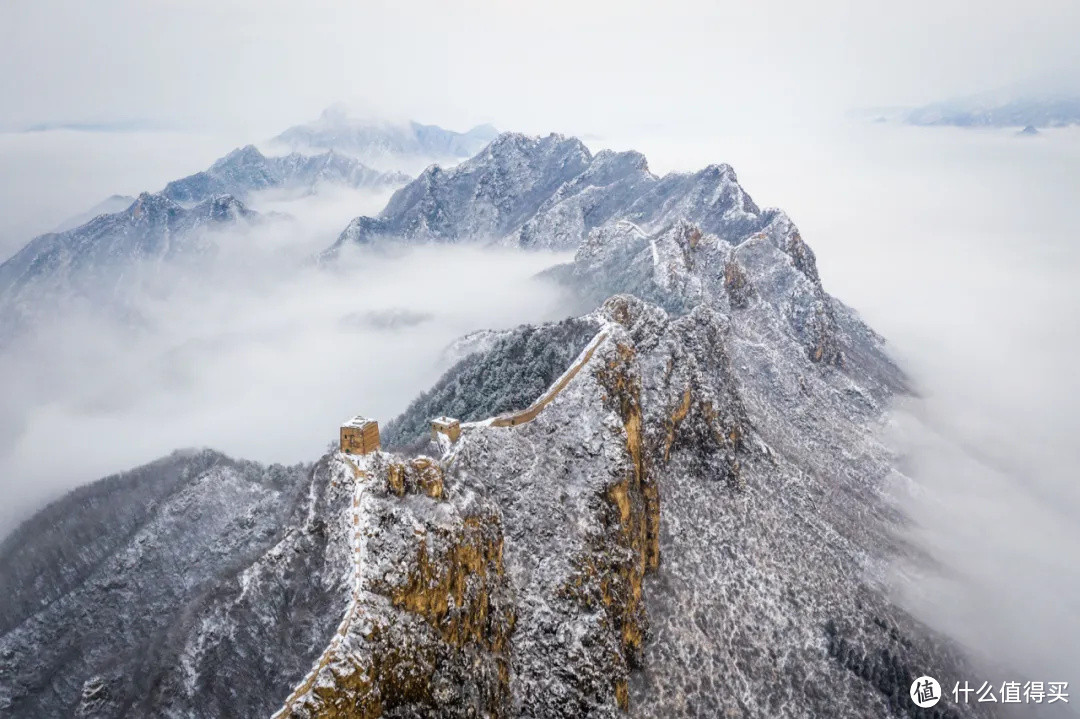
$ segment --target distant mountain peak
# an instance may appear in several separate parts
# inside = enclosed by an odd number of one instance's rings
[[[907,110],[902,119],[909,124],[924,126],[995,127],[1062,127],[1080,123],[1080,93],[1046,92],[1011,90],[984,94],[938,102]]]
[[[450,169],[432,166],[396,193],[377,218],[356,218],[325,256],[332,256],[342,245],[392,238],[410,242],[482,241],[532,248],[570,249],[578,247],[591,230],[609,221],[624,219],[655,229],[682,218],[699,223],[705,231],[731,239],[760,230],[766,221],[760,209],[739,184],[734,170],[729,164],[712,164],[694,173],[672,173],[660,178],[651,173],[645,156],[635,151],[602,150],[594,155],[580,139],[555,133],[537,137],[510,131],[497,136],[480,154]]]
[[[0,266],[0,346],[40,319],[56,312],[58,307],[75,298],[112,302],[123,296],[130,287],[138,284],[137,272],[128,272],[148,261],[155,263],[182,257],[198,257],[214,251],[215,243],[202,234],[202,230],[231,226],[238,222],[256,222],[262,217],[230,193],[213,195],[187,209],[161,193],[142,192],[125,208],[110,214],[101,214],[78,227],[37,237]]]
[[[145,191],[140,193],[130,207],[128,208],[127,213],[132,219],[139,219],[147,215],[155,215],[172,210],[177,210],[181,209],[179,205],[160,193],[150,193]]]
[[[489,141],[498,135],[500,133],[495,126],[489,123],[478,125],[467,131],[465,134],[469,136],[487,140]]]
[[[190,205],[218,195],[229,194],[243,198],[253,192],[274,188],[296,189],[311,191],[320,183],[340,184],[348,187],[382,189],[403,184],[409,178],[400,173],[384,172],[372,169],[354,158],[330,150],[318,155],[304,155],[297,153],[281,156],[266,156],[255,146],[250,144],[232,151],[215,162],[209,169],[169,183],[162,193],[178,203]]]
[[[370,166],[382,169],[418,169],[434,162],[451,162],[471,157],[498,135],[496,128],[488,124],[477,126],[465,132],[457,132],[413,121],[396,122],[391,120],[355,117],[342,105],[327,107],[314,121],[291,127],[270,141],[272,145],[310,154],[331,150],[360,160]]]
[[[262,152],[253,144],[249,144],[233,150],[223,157],[216,161],[212,167],[219,167],[231,164],[235,164],[257,162],[262,162],[267,159]]]

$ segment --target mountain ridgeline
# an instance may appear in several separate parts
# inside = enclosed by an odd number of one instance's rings
[[[393,195],[386,208],[376,217],[355,218],[324,256],[330,258],[346,246],[380,241],[437,242],[481,241],[534,249],[574,249],[592,230],[618,218],[657,228],[681,218],[693,217],[703,230],[727,238],[737,238],[759,229],[769,221],[739,185],[733,169],[726,165],[711,165],[696,173],[671,173],[660,178],[651,173],[641,153],[604,151],[592,154],[580,140],[553,134],[540,139],[507,132],[501,135],[476,156],[448,170],[434,165]]]
[[[1057,128],[1080,124],[1080,94],[1074,92],[1070,94],[1030,93],[1009,97],[976,96],[933,103],[907,111],[902,119],[909,124],[920,126],[949,126],[975,128],[980,127]]]
[[[158,270],[176,266],[179,261],[211,261],[217,246],[217,233],[283,219],[282,215],[257,213],[245,204],[257,193],[270,190],[291,194],[311,195],[331,186],[382,191],[406,183],[407,175],[375,171],[347,156],[332,152],[310,157],[296,153],[281,157],[267,157],[252,145],[229,153],[206,170],[169,183],[160,193],[143,193],[117,211],[114,207],[125,198],[115,197],[100,206],[113,211],[97,215],[80,225],[37,237],[0,266],[0,345],[66,306],[75,303],[104,307],[121,316],[138,310],[128,299],[144,280],[156,284]],[[192,266],[178,270],[196,275],[202,268]]]
[[[167,266],[178,261],[211,254],[215,247],[214,232],[239,226],[249,227],[264,220],[263,216],[251,210],[231,195],[214,196],[190,207],[184,207],[161,194],[142,193],[127,209],[115,213],[100,215],[80,227],[37,237],[0,266],[0,347],[39,322],[78,305],[95,305],[121,315],[128,311],[127,296],[139,287],[141,276],[137,271],[148,265]]]
[[[945,703],[920,711],[907,696],[912,679],[927,673],[947,684],[976,674],[958,650],[891,603],[881,592],[883,569],[895,552],[895,515],[881,489],[897,469],[878,432],[893,398],[908,391],[881,338],[822,287],[814,254],[786,214],[758,208],[726,165],[656,178],[639,153],[590,152],[574,138],[510,135],[453,169],[430,168],[396,194],[380,217],[353,220],[324,262],[355,242],[497,242],[521,247],[577,248],[572,261],[545,274],[575,294],[586,312],[562,322],[485,335],[437,383],[384,428],[384,448],[361,455],[330,451],[309,468],[267,468],[206,453],[180,455],[78,491],[43,511],[0,548],[0,582],[17,588],[0,618],[0,711],[14,716],[161,717],[273,716],[277,719],[411,717],[570,718],[811,717],[996,717],[993,705]],[[462,419],[460,436],[424,440],[437,414]],[[87,544],[83,554],[63,538],[68,527]]]
[[[289,128],[271,140],[271,146],[307,153],[320,153],[329,150],[356,158],[372,167],[388,170],[425,166],[433,162],[455,162],[472,156],[497,136],[497,131],[490,125],[481,125],[463,133],[413,121],[399,123],[367,120],[353,117],[342,107],[329,107],[316,120]]]
[[[232,152],[215,162],[209,169],[167,184],[161,194],[173,201],[182,204],[197,203],[218,195],[232,195],[243,198],[257,191],[275,189],[290,190],[314,194],[320,185],[335,185],[354,188],[383,189],[404,184],[411,178],[399,172],[382,172],[369,168],[354,158],[332,151],[316,155],[291,154],[278,157],[267,157],[251,144]]]

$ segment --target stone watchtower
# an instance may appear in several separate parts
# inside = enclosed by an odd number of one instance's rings
[[[443,416],[436,418],[431,421],[432,435],[437,441],[439,433],[445,435],[453,442],[457,441],[461,433],[460,423],[458,419]]]
[[[380,446],[379,430],[377,421],[360,416],[356,416],[341,425],[340,430],[340,448],[343,453],[360,455],[370,453],[378,450]]]

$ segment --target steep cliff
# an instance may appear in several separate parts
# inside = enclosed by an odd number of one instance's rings
[[[889,457],[871,430],[880,406],[868,403],[854,411],[837,399],[859,383],[799,349],[786,358],[806,374],[789,380],[806,410],[793,420],[762,409],[736,364],[744,349],[730,319],[703,304],[681,316],[623,294],[592,315],[597,338],[579,357],[580,367],[533,419],[515,425],[490,418],[465,424],[459,441],[443,444],[440,457],[407,460],[387,454],[337,459],[339,476],[360,486],[354,610],[328,661],[320,661],[280,713],[292,717],[459,716],[571,717],[632,715],[645,717],[722,716],[903,716],[915,709],[906,694],[912,680],[923,673],[952,678],[964,665],[949,647],[885,601],[875,588],[875,569],[885,557],[890,517],[875,486],[889,469]],[[938,716],[967,716],[973,709],[955,706]],[[892,366],[879,356],[881,370],[891,380]],[[495,367],[503,360],[494,350],[486,358]]]

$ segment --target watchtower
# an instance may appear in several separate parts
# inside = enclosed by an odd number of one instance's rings
[[[461,434],[460,421],[457,419],[443,416],[435,418],[431,422],[432,434],[433,438],[438,439],[439,434],[446,435],[452,442],[457,441]]]
[[[342,424],[340,428],[340,447],[342,452],[350,454],[367,454],[378,450],[380,446],[380,439],[377,421],[360,416],[356,416]]]

